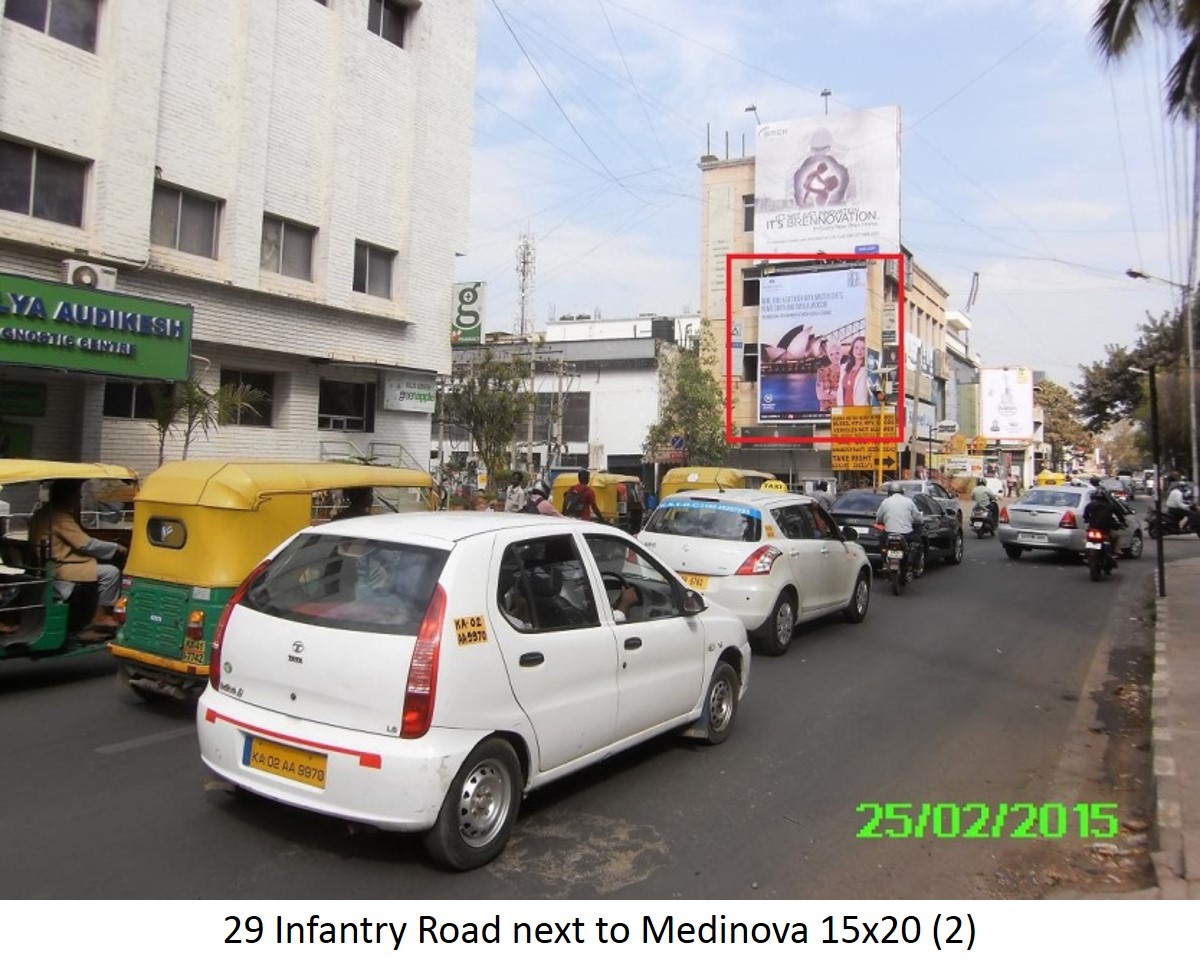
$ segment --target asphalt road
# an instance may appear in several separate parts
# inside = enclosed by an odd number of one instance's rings
[[[533,898],[983,898],[989,874],[1020,840],[862,840],[855,837],[868,818],[855,807],[868,802],[1043,801],[1060,756],[1075,732],[1072,720],[1108,621],[1153,570],[1153,548],[1100,584],[1090,583],[1084,566],[1043,555],[1008,561],[996,542],[968,537],[965,563],[957,568],[937,564],[900,598],[878,586],[866,622],[855,627],[836,619],[804,627],[784,658],[755,658],[752,683],[730,742],[712,749],[665,737],[529,798],[506,854],[486,868],[464,875],[445,874],[428,866],[417,841],[231,794],[199,763],[191,711],[148,706],[116,686],[113,665],[103,656],[40,663],[0,661],[0,743],[3,747],[0,898],[524,899]],[[1196,539],[1168,539],[1168,559],[1200,553]]]

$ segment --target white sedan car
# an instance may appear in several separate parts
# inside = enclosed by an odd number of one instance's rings
[[[201,756],[208,767],[237,786],[287,804],[393,830],[424,832],[428,852],[453,869],[476,868],[500,854],[512,830],[523,793],[664,732],[681,729],[714,745],[728,738],[749,676],[750,646],[740,620],[696,594],[625,532],[575,520],[516,514],[445,513],[375,516],[334,522],[295,534],[248,577],[226,606],[214,635],[210,685],[198,701],[197,718]]]
[[[638,538],[691,586],[737,614],[761,651],[775,656],[787,651],[797,623],[841,611],[849,622],[862,622],[868,610],[872,577],[869,560],[862,547],[854,542],[854,529],[840,530],[820,504],[808,496],[759,490],[685,491],[663,499]]]

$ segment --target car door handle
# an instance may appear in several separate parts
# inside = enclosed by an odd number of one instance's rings
[[[531,667],[541,665],[545,659],[544,654],[540,652],[529,652],[521,655],[519,659],[519,665],[523,667]]]
[[[628,650],[633,650],[641,648],[642,644],[642,640],[638,637],[629,637],[624,640],[624,648]]]

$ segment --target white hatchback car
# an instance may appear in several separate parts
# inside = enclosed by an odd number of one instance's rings
[[[197,722],[202,761],[235,785],[284,803],[392,830],[424,831],[427,850],[439,862],[456,870],[481,866],[501,852],[513,828],[523,793],[666,731],[681,729],[714,745],[728,738],[749,677],[750,647],[740,620],[691,590],[625,532],[575,520],[515,514],[446,513],[376,516],[329,523],[294,535],[251,574],[227,604],[214,634],[210,683],[198,703]]]
[[[809,496],[758,490],[684,491],[663,499],[638,538],[691,586],[737,614],[762,652],[778,656],[789,648],[796,623],[841,611],[849,622],[862,622],[868,610],[872,577],[869,560],[863,548],[855,542],[853,529],[840,530],[824,508]]]

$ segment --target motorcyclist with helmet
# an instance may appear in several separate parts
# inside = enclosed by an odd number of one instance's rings
[[[993,529],[999,525],[999,501],[997,495],[988,487],[985,479],[977,478],[977,483],[971,494],[971,499],[974,506],[986,508],[989,513]]]
[[[1112,542],[1112,561],[1116,562],[1116,554],[1120,549],[1118,538],[1119,532],[1128,526],[1121,506],[1101,485],[1099,477],[1092,477],[1090,482],[1093,489],[1092,498],[1083,510],[1082,516],[1086,527],[1101,530],[1108,534]]]
[[[918,530],[922,517],[920,510],[912,499],[904,495],[896,484],[890,483],[886,485],[887,496],[878,507],[875,520],[877,524],[882,524],[886,534],[898,534],[903,536],[908,544],[906,559],[906,571],[911,567],[911,557],[920,543],[920,534]]]
[[[551,494],[550,487],[544,479],[537,479],[530,487],[528,491],[528,499],[524,509],[530,513],[536,513],[546,516],[562,516],[560,512],[556,509],[550,499]]]

